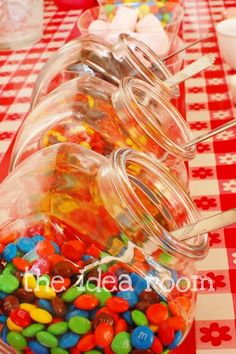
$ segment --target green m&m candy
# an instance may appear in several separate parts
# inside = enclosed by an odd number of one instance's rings
[[[14,331],[7,333],[7,340],[8,344],[14,348],[14,349],[18,350],[22,350],[26,348],[27,344],[27,342],[23,335],[17,332],[12,332]]]
[[[47,329],[48,332],[54,335],[61,335],[67,332],[68,330],[68,326],[67,322],[58,322],[56,323],[55,323],[49,326]]]
[[[69,320],[68,324],[71,331],[77,334],[84,334],[90,331],[91,327],[91,323],[88,319],[81,316],[74,316]]]
[[[112,350],[117,354],[128,354],[132,349],[130,334],[127,332],[119,332],[114,338],[111,345]]]
[[[45,326],[43,324],[37,323],[35,323],[29,326],[24,329],[23,330],[22,332],[23,336],[28,337],[34,337],[38,332],[43,331],[43,330]]]
[[[50,333],[45,331],[40,331],[42,332],[38,332],[36,335],[37,340],[43,345],[49,348],[54,348],[58,346],[58,340],[55,336]]]

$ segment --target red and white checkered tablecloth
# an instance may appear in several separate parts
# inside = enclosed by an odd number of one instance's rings
[[[210,234],[211,249],[207,258],[197,265],[199,272],[212,278],[214,282],[215,291],[209,293],[207,290],[199,293],[196,312],[196,320],[189,337],[177,352],[184,354],[236,354],[236,323],[235,319],[236,307],[236,227],[231,227]],[[37,75],[48,57],[70,37],[75,22],[80,11],[58,12],[52,1],[45,0],[44,36],[42,40],[27,50],[0,52],[0,160],[8,148],[29,107],[30,95]],[[197,145],[198,155],[189,165],[190,179],[190,193],[203,216],[207,216],[236,206],[236,129],[232,129]],[[233,105],[229,90],[228,82],[230,75],[234,73],[220,58],[216,37],[214,36],[188,50],[186,57],[186,65],[206,53],[215,53],[217,57],[216,64],[210,69],[187,81],[185,87],[186,116],[194,134],[198,135],[210,129],[218,126],[236,117],[236,109]],[[214,23],[222,19],[222,14],[226,7],[236,7],[236,0],[184,0],[185,14],[183,26],[183,38],[187,43],[196,40],[201,35],[209,31],[215,32]]]

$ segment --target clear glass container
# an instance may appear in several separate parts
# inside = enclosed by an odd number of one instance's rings
[[[148,302],[148,307],[145,311],[150,321],[152,330],[160,336],[167,330],[165,326],[171,326],[172,334],[171,349],[179,345],[188,333],[194,316],[196,288],[187,289],[186,282],[193,287],[196,271],[194,262],[203,259],[208,251],[208,234],[200,235],[190,241],[181,241],[171,236],[171,231],[201,218],[192,200],[169,173],[165,167],[147,155],[127,148],[115,150],[108,158],[75,144],[62,143],[40,151],[23,162],[0,186],[1,197],[0,204],[0,224],[1,256],[9,265],[4,264],[0,278],[0,289],[17,298],[16,310],[19,303],[26,302],[27,291],[34,290],[33,298],[30,302],[38,307],[43,306],[39,301],[45,294],[41,287],[42,293],[35,293],[36,285],[31,283],[30,288],[25,288],[26,281],[22,280],[22,274],[17,273],[19,265],[19,258],[25,262],[32,276],[49,274],[50,278],[50,295],[53,288],[53,275],[64,274],[65,268],[58,270],[58,262],[66,262],[66,272],[69,264],[71,268],[68,276],[71,281],[69,286],[73,286],[74,275],[79,273],[86,277],[87,272],[101,265],[110,265],[103,272],[113,274],[115,268],[122,268],[121,272],[130,277],[137,296],[141,298],[140,290],[149,291],[145,288],[149,283],[152,293],[156,294],[154,302]],[[59,317],[63,318],[71,309],[71,303],[87,290],[81,290],[73,299],[63,298],[65,289],[57,293],[57,303],[62,301],[64,310]],[[17,260],[10,258],[5,248],[10,245],[18,248]],[[161,320],[158,313],[147,310],[154,303],[161,308]],[[10,339],[6,334],[6,327],[12,329],[12,323],[8,320],[3,337]],[[29,312],[31,317],[36,322],[41,320],[30,314],[35,308],[30,307]],[[88,318],[93,322],[94,314],[90,307]],[[11,279],[10,286],[3,283],[3,278]],[[82,254],[94,254],[89,258],[80,259]],[[48,302],[54,307],[53,297],[47,296]],[[123,297],[122,293],[112,292],[113,296]],[[129,302],[128,307],[131,312],[135,305]],[[136,289],[137,278],[143,282]],[[99,306],[108,306],[109,299]],[[118,317],[128,308],[118,311]],[[47,244],[53,240],[53,247]],[[1,294],[4,302],[6,294]],[[104,253],[95,251],[100,248]],[[20,262],[21,271],[25,270]],[[50,321],[45,321],[46,328]],[[127,331],[133,329],[134,323]],[[14,324],[15,317],[11,314]]]
[[[13,168],[23,160],[36,151],[56,143],[68,141],[77,143],[104,155],[108,155],[117,147],[127,146],[147,153],[163,162],[187,189],[188,181],[186,169],[183,161],[191,159],[195,156],[195,147],[187,148],[183,146],[193,138],[189,127],[180,114],[170,102],[149,84],[137,79],[127,78],[121,81],[119,88],[94,76],[82,76],[65,83],[52,93],[31,112],[19,130],[12,153],[11,168]]]
[[[171,59],[167,60],[166,64],[148,47],[137,39],[125,36],[127,35],[120,36],[119,43],[113,46],[109,43],[98,36],[92,35],[84,35],[66,44],[51,56],[42,69],[37,79],[33,90],[31,102],[31,108],[34,108],[45,96],[64,82],[76,77],[86,74],[94,75],[102,78],[118,86],[120,80],[127,76],[131,76],[142,79],[159,88],[167,95],[171,97],[178,97],[179,93],[177,85],[171,89],[166,86],[163,82],[167,79],[175,72],[179,70],[182,64],[185,52],[183,51]],[[169,35],[170,43],[169,53],[178,50],[184,46],[182,41],[177,35]]]
[[[5,49],[15,49],[24,47],[30,45],[38,40],[42,37],[43,31],[43,0],[1,0],[0,5],[0,50]]]

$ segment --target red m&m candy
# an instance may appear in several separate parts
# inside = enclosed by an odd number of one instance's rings
[[[16,310],[12,310],[10,314],[10,319],[18,326],[24,328],[30,325],[32,321],[30,316],[28,312],[22,309],[14,309]]]

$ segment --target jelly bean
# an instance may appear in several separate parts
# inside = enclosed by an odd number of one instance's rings
[[[115,323],[114,317],[112,316],[108,313],[101,313],[96,316],[95,317],[93,321],[93,325],[94,329],[98,328],[96,327],[103,323],[106,323],[113,327]]]
[[[11,317],[8,317],[6,323],[9,330],[12,331],[20,333],[22,332],[23,328],[15,324],[10,318]]]
[[[61,348],[52,348],[51,350],[51,354],[68,354],[70,353],[66,350]]]
[[[13,295],[9,295],[5,297],[2,302],[2,306],[3,310],[6,315],[9,315],[11,311],[17,308],[19,308],[19,301],[17,297]]]
[[[36,334],[36,337],[39,343],[45,346],[50,348],[54,348],[58,346],[58,340],[55,336],[50,333],[46,331],[41,331]]]
[[[75,346],[79,340],[80,338],[81,337],[77,334],[69,331],[61,336],[59,340],[59,347],[65,349],[71,348]]]
[[[49,354],[49,349],[41,344],[37,341],[32,341],[28,342],[28,346],[33,352],[33,353],[37,354],[41,353],[39,354]]]
[[[12,262],[12,261],[16,256],[17,252],[17,248],[15,244],[13,243],[8,244],[6,247],[5,247],[3,251],[2,256],[6,262]]]
[[[33,250],[35,246],[35,245],[32,239],[28,237],[20,237],[17,241],[16,246],[17,244],[17,247],[21,252],[26,253],[27,253]]]
[[[42,309],[36,309],[30,312],[30,317],[36,322],[44,324],[50,323],[52,321],[52,317],[50,313]]]
[[[158,332],[158,336],[164,346],[170,345],[174,340],[174,335],[175,335],[173,327],[171,327],[166,321],[162,323],[159,326]]]
[[[33,337],[39,332],[41,331],[46,327],[42,324],[38,323],[34,323],[27,327],[28,328],[23,329],[22,334],[25,337]]]
[[[53,309],[50,301],[49,301],[45,299],[40,299],[36,301],[36,303],[38,307],[51,313],[51,314],[53,313]]]
[[[163,351],[163,346],[159,338],[155,336],[154,339],[153,343],[151,347],[151,350],[156,354],[161,354]]]
[[[21,333],[13,332],[9,332],[7,335],[7,340],[8,344],[12,346],[14,349],[19,350],[24,350],[26,348],[27,344],[27,342],[23,335],[19,334]]]
[[[138,349],[148,349],[152,346],[154,339],[154,335],[152,331],[146,326],[137,326],[133,331],[131,335],[131,341],[133,346]]]
[[[74,305],[78,308],[84,310],[89,310],[93,309],[99,305],[99,300],[94,296],[90,294],[85,294],[81,295],[75,300]]]
[[[15,257],[13,260],[13,265],[20,271],[25,272],[28,268],[29,270],[30,263],[26,260],[20,257]]]
[[[55,314],[59,317],[63,317],[66,313],[66,307],[64,302],[60,297],[56,296],[56,297],[52,299],[52,306]]]
[[[54,335],[61,335],[67,332],[68,330],[68,326],[67,322],[65,322],[61,321],[63,322],[58,322],[50,325],[47,329],[48,332]]]
[[[126,332],[119,332],[114,338],[111,345],[112,350],[117,354],[127,354],[131,352],[132,348],[130,334]]]
[[[96,327],[95,332],[95,336],[96,342],[99,347],[107,347],[111,342],[114,336],[114,332],[112,327],[110,324],[106,323],[101,323]]]
[[[122,298],[113,296],[106,301],[106,305],[110,310],[115,312],[120,313],[127,311],[129,309],[129,305],[128,301]]]
[[[138,310],[135,310],[131,312],[131,317],[134,323],[138,326],[148,326],[148,321],[146,315],[142,312]]]
[[[116,296],[120,298],[124,299],[128,302],[130,307],[134,307],[138,301],[138,298],[136,294],[132,291],[120,291],[122,292],[117,292]]]
[[[8,294],[12,293],[19,287],[19,283],[18,279],[14,276],[10,274],[4,274],[0,275],[0,290]]]
[[[87,319],[83,317],[79,316],[74,316],[76,317],[73,317],[69,320],[68,325],[71,331],[77,334],[85,334],[90,331],[91,327],[91,322]]]
[[[19,306],[19,308],[28,312],[30,312],[38,307],[36,306],[31,304],[25,303],[21,303]]]
[[[40,256],[49,256],[55,253],[55,249],[53,244],[49,241],[47,240],[43,240],[45,241],[40,241],[36,246],[36,251],[39,257]]]
[[[84,336],[79,340],[79,341],[77,345],[77,349],[82,352],[84,352],[92,350],[96,345],[95,337],[94,334],[88,334]]]
[[[67,321],[69,321],[72,317],[79,316],[87,318],[89,317],[89,312],[84,310],[80,310],[75,308],[76,309],[74,309],[70,311],[66,314],[65,319]]]
[[[47,286],[42,285],[40,286],[35,287],[34,291],[34,295],[38,298],[42,299],[46,299],[50,300],[56,297],[56,293],[55,293],[54,289],[51,288]]]
[[[23,276],[22,283],[23,285],[26,290],[32,290],[36,287],[37,283],[35,278],[33,274],[29,273],[27,273]]]
[[[62,295],[61,299],[66,302],[72,302],[76,299],[82,294],[83,294],[84,291],[82,290],[80,290],[80,288],[76,286],[74,286],[70,288]]]
[[[146,313],[148,319],[151,324],[158,325],[162,322],[164,322],[168,317],[168,309],[165,305],[158,303],[159,304],[154,304],[149,307]]]
[[[117,334],[121,332],[126,332],[128,327],[127,324],[127,322],[123,319],[119,319],[116,324],[115,327],[115,334]]]
[[[181,331],[179,329],[175,334],[174,339],[172,343],[168,345],[167,346],[168,349],[174,349],[181,343],[183,336]]]
[[[73,261],[75,261],[79,259],[85,252],[86,250],[86,246],[84,242],[80,240],[73,240],[63,244],[61,250],[62,254],[67,258]]]
[[[12,310],[10,314],[10,319],[17,325],[23,328],[28,327],[31,323],[31,319],[29,313],[27,311],[20,309],[14,309],[16,310]]]

